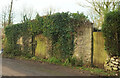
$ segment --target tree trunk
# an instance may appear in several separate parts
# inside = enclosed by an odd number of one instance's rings
[[[12,12],[13,0],[11,0],[11,3],[10,8],[8,21],[8,25],[11,24],[11,16]]]

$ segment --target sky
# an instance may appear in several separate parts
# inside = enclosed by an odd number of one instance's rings
[[[78,5],[78,3],[85,4],[84,0],[14,0],[13,5],[14,22],[15,23],[19,23],[22,18],[21,15],[23,12],[29,13],[30,11],[33,15],[33,19],[36,13],[39,13],[41,16],[44,15],[46,11],[50,8],[54,9],[56,13],[57,12],[66,12],[68,11],[74,13],[78,11],[81,13],[82,12],[86,15],[88,15],[88,8],[84,8]],[[0,16],[2,12],[2,9],[5,9],[6,6],[10,5],[11,0],[0,0]]]

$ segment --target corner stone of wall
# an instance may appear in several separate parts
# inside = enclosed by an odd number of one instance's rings
[[[82,60],[85,65],[90,65],[91,63],[91,47],[92,49],[91,44],[92,36],[91,32],[92,34],[92,28],[90,23],[89,25],[83,26],[82,25],[79,29],[78,27],[77,34],[75,37],[74,44],[75,42],[74,52],[73,57],[75,57],[79,60]]]

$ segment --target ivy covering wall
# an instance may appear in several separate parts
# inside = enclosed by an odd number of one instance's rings
[[[74,45],[74,39],[76,32],[77,34],[76,29],[80,27],[81,26],[85,26],[83,25],[90,21],[86,17],[83,13],[75,13],[64,12],[60,13],[56,13],[51,15],[41,16],[40,16],[37,14],[35,19],[33,20],[27,20],[23,23],[13,25],[5,27],[5,33],[7,40],[7,42],[4,49],[5,53],[15,55],[13,56],[28,55],[33,55],[33,57],[35,53],[34,49],[36,44],[35,43],[35,36],[39,34],[41,34],[48,38],[52,43],[51,50],[49,52],[50,55],[55,57],[58,58],[68,58],[72,56],[73,55]],[[18,44],[17,45],[17,41],[21,36],[23,40],[23,46],[21,46]],[[21,47],[22,47],[24,48],[22,49]]]

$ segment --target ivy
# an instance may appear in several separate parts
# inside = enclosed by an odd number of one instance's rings
[[[105,15],[104,23],[103,24],[103,28],[102,29],[105,40],[105,48],[110,56],[120,56],[120,12],[118,11],[114,11],[112,12],[111,12]]]
[[[31,49],[30,49],[33,45],[35,41],[34,39],[36,35],[41,34],[45,36],[50,40],[52,41],[52,48],[49,52],[50,55],[55,57],[58,58],[64,58],[71,57],[73,53],[74,47],[74,36],[76,33],[76,29],[81,26],[83,25],[88,21],[86,15],[85,17],[83,13],[74,13],[65,12],[60,13],[56,13],[52,15],[43,16],[39,16],[38,13],[36,17],[34,20],[30,20],[26,21],[25,22],[20,24],[16,24],[11,26],[6,27],[5,32],[7,39],[7,44],[11,45],[6,48],[7,51],[6,52],[11,54],[18,53],[18,55],[22,55],[22,53],[24,54],[31,53]],[[24,42],[24,51],[20,49],[20,51],[19,51],[20,46],[18,45],[19,47],[16,47],[17,43],[16,45],[17,40],[21,37],[23,37],[25,41]],[[30,43],[29,41],[32,37],[32,42]],[[28,46],[28,44],[32,44],[30,45],[32,46]],[[7,50],[8,48],[10,50]],[[27,50],[26,48],[27,47]]]

